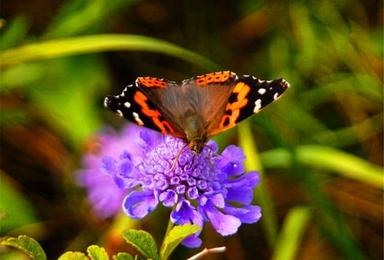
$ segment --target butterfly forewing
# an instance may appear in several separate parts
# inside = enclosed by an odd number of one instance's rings
[[[259,112],[263,108],[275,100],[277,100],[290,85],[283,79],[268,81],[261,80],[255,77],[246,75],[238,78],[230,88],[231,92],[221,116],[214,118],[217,120],[212,120],[208,130],[209,135],[213,136],[234,126],[243,120]]]
[[[172,113],[167,109],[163,109],[158,104],[155,93],[160,90],[179,87],[173,82],[152,77],[138,77],[134,85],[127,86],[121,94],[116,96],[108,96],[105,98],[104,105],[121,116],[139,125],[144,126],[163,133],[164,134],[169,134],[178,137],[184,137],[184,133],[177,123],[174,122]]]

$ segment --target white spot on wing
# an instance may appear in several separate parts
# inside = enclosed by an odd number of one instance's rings
[[[282,82],[282,84],[286,87],[284,88],[289,88],[290,86],[290,85],[287,81],[283,79]]]
[[[131,106],[132,105],[128,102],[125,102],[124,105],[126,108],[130,108]]]
[[[134,112],[132,114],[134,118],[137,123],[138,124],[142,126],[143,125],[144,125],[143,121],[141,120],[138,113]]]
[[[274,99],[275,100],[279,98],[279,93],[275,93],[273,97]]]
[[[254,113],[260,112],[258,111],[261,109],[262,105],[262,101],[261,99],[257,99],[255,102],[255,106],[253,112]]]
[[[266,92],[266,89],[264,88],[260,88],[259,90],[258,88],[258,92],[261,96],[262,95]]]
[[[123,117],[123,114],[121,110],[116,110],[117,114],[121,117]]]
[[[108,103],[109,99],[107,96],[104,100],[104,107],[108,108]]]

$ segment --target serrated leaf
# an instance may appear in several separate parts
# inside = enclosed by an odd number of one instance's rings
[[[131,229],[124,232],[123,233],[123,237],[127,242],[133,246],[142,253],[145,257],[153,259],[159,259],[158,251],[156,243],[152,236],[147,232],[141,230],[137,230]]]
[[[160,258],[163,259],[167,259],[177,246],[178,245],[187,237],[201,230],[201,227],[200,227],[196,225],[191,225],[187,224],[189,225],[176,226],[172,228],[165,238],[162,246],[160,252]]]
[[[59,260],[89,260],[89,259],[84,253],[80,252],[69,251],[61,255],[58,259]]]
[[[100,247],[96,245],[92,245],[87,248],[87,252],[89,257],[94,260],[109,260],[109,257],[106,251],[103,247]]]
[[[1,241],[0,244],[1,245],[13,247],[22,251],[26,254],[33,259],[38,260],[43,260],[47,259],[46,255],[44,251],[38,242],[32,238],[29,237],[24,235],[21,235],[16,238],[12,237]]]
[[[116,260],[132,260],[134,259],[133,256],[130,255],[130,254],[122,252],[118,253],[118,254],[113,256],[113,259]]]

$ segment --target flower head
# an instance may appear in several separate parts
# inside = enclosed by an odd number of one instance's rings
[[[132,218],[141,219],[151,212],[160,204],[166,207],[172,208],[170,219],[175,225],[190,224],[195,224],[202,227],[205,222],[210,222],[216,231],[224,236],[234,234],[242,223],[255,223],[261,216],[261,211],[259,207],[251,204],[253,197],[253,190],[260,180],[256,172],[251,172],[244,174],[244,168],[243,164],[245,157],[241,149],[233,145],[228,146],[219,156],[216,142],[210,141],[198,155],[188,149],[182,140],[169,136],[164,136],[151,130],[131,126],[135,133],[129,137],[130,145],[114,144],[120,153],[102,154],[101,161],[102,171],[114,181],[116,187],[125,192],[126,196],[122,200],[122,206],[125,213]],[[200,246],[201,242],[197,234],[184,240],[183,244],[190,247]]]

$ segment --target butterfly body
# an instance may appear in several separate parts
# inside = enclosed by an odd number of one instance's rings
[[[264,81],[248,75],[238,77],[235,73],[228,71],[204,74],[184,81],[180,84],[170,81],[153,77],[138,77],[135,84],[127,86],[120,95],[106,97],[104,103],[106,107],[133,122],[170,135],[184,139],[192,151],[198,153],[202,150],[208,138],[232,127],[244,119],[258,112],[264,107],[278,98],[289,86],[285,80],[281,79],[270,81]]]

